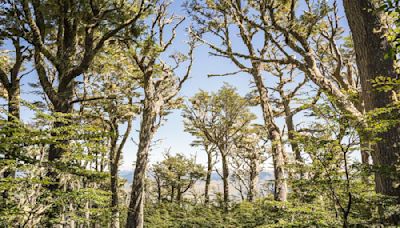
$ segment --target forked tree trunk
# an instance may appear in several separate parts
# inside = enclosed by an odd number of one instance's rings
[[[356,54],[357,65],[359,69],[362,89],[362,95],[367,112],[375,109],[384,107],[392,103],[392,93],[380,92],[374,89],[372,80],[379,76],[390,77],[394,79],[398,78],[394,68],[393,60],[385,57],[389,50],[390,46],[384,34],[384,30],[381,15],[378,13],[371,0],[343,0],[347,19],[351,30]],[[377,142],[372,155],[374,165],[390,171],[389,173],[394,173],[396,163],[400,154],[400,125],[390,127],[385,133],[379,134],[380,141]],[[389,196],[400,196],[400,188],[396,188],[394,180],[383,171],[378,170],[375,175],[376,192]]]
[[[128,138],[131,131],[132,125],[132,118],[129,117],[127,121],[127,127],[121,141],[118,146],[118,138],[119,136],[117,119],[112,119],[112,125],[111,123],[112,131],[110,151],[110,182],[112,195],[111,204],[112,211],[112,215],[111,228],[120,228],[120,221],[119,198],[119,178],[118,174],[121,157],[122,150]]]

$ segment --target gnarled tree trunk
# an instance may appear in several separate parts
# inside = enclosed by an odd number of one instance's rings
[[[265,126],[268,131],[268,136],[272,143],[272,149],[274,168],[275,180],[275,184],[274,199],[278,201],[287,201],[287,185],[286,180],[285,159],[284,149],[282,143],[281,134],[280,130],[274,121],[274,117],[271,104],[270,103],[267,89],[265,88],[259,64],[255,63],[253,67],[252,75],[256,84],[258,90],[260,102],[263,114],[264,122]]]

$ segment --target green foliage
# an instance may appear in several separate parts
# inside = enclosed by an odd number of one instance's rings
[[[228,213],[224,213],[221,208],[210,205],[210,206],[186,204],[180,205],[172,203],[165,203],[153,205],[148,205],[145,210],[146,227],[218,227],[241,227],[245,228],[256,227],[308,227],[312,226],[323,227],[329,227],[340,226],[333,211],[325,210],[321,205],[313,204],[289,203],[281,203],[274,201],[270,198],[266,198],[252,203],[246,201],[234,205]]]
[[[8,119],[10,113],[0,106],[0,227],[49,227],[62,223],[74,222],[77,227],[108,227],[115,218],[111,207],[110,166],[114,163],[117,167],[121,159],[116,154],[129,137],[130,129],[122,136],[120,132],[141,110],[149,100],[157,125],[149,127],[152,131],[161,125],[164,117],[174,109],[183,108],[185,130],[197,138],[194,143],[210,146],[214,166],[220,154],[226,156],[231,179],[223,177],[229,185],[238,180],[248,183],[250,171],[258,172],[258,165],[266,160],[265,145],[259,146],[267,130],[251,125],[257,119],[250,109],[251,104],[259,104],[258,93],[249,99],[241,97],[233,86],[226,84],[215,93],[200,91],[183,107],[183,98],[176,96],[189,75],[193,54],[172,53],[168,62],[160,59],[170,54],[177,27],[182,23],[181,18],[167,12],[168,4],[160,1],[100,0],[93,1],[79,0],[70,5],[67,1],[22,1],[8,0],[0,4],[0,67],[3,71],[0,89],[0,98],[7,98],[8,74],[17,58],[17,52],[7,50],[9,42],[23,40],[23,57],[40,75],[42,101],[21,102],[21,106],[34,115],[25,119]],[[311,114],[296,129],[294,142],[300,147],[304,160],[293,162],[290,152],[287,159],[289,193],[288,202],[276,202],[268,195],[253,201],[231,202],[226,212],[221,192],[212,192],[209,204],[200,203],[196,194],[188,195],[205,176],[204,167],[182,154],[173,155],[167,154],[164,160],[153,165],[146,185],[145,227],[337,227],[349,225],[360,226],[389,224],[389,218],[400,213],[398,199],[376,194],[374,190],[373,173],[378,171],[394,178],[396,187],[400,187],[400,167],[378,167],[358,162],[355,158],[361,149],[360,137],[371,145],[381,140],[382,133],[400,124],[399,79],[380,76],[373,81],[375,92],[392,93],[392,104],[366,112],[363,130],[349,115],[338,110],[333,95],[298,108]],[[350,103],[361,106],[357,72],[353,76],[354,48],[350,39],[341,37],[344,31],[339,25],[336,4],[325,1],[304,1],[307,7],[298,7],[294,1],[247,1],[193,0],[187,4],[198,27],[193,34],[200,41],[204,32],[209,31],[216,36],[222,49],[217,45],[211,47],[213,55],[230,58],[242,72],[249,72],[261,61],[253,58],[260,52],[260,58],[273,58],[258,68],[263,73],[272,69],[275,63],[296,82],[298,74],[311,74],[308,64],[315,57],[315,66],[324,74],[321,79],[331,81]],[[381,8],[386,14],[389,24],[387,36],[392,48],[386,57],[398,59],[400,51],[400,0],[384,0]],[[124,181],[120,180],[118,188],[120,220],[124,222],[127,212],[127,192],[123,189]],[[244,45],[252,46],[254,54],[237,53],[230,38],[240,35]],[[55,113],[55,107],[67,100],[68,113]],[[304,97],[293,93],[289,100],[299,106]],[[272,104],[278,92],[266,81]],[[175,73],[181,72],[185,64],[189,66],[181,80]],[[253,46],[248,44],[263,36],[266,40]],[[38,25],[34,27],[27,17],[30,12]],[[17,84],[26,69],[21,65],[21,74],[16,75]],[[49,160],[51,150],[61,157]],[[293,116],[280,112],[274,117]],[[145,8],[138,14],[141,2]],[[128,22],[136,14],[138,20]],[[288,134],[282,130],[283,141]],[[152,196],[158,190],[157,200]],[[257,190],[265,187],[258,183]],[[262,43],[269,48],[263,51]]]
[[[169,201],[174,201],[174,192],[170,192],[171,189],[177,191],[177,201],[181,200],[182,195],[190,189],[194,185],[196,181],[203,179],[205,175],[205,171],[203,166],[199,164],[196,164],[194,159],[189,159],[185,157],[181,154],[177,154],[173,156],[167,153],[164,160],[153,165],[152,168],[152,172],[154,176],[157,183],[158,190],[161,193],[163,187],[167,192],[170,197]],[[162,200],[163,198],[167,198],[167,196],[163,197],[164,196],[160,195],[158,200]]]
[[[388,16],[392,18],[393,22],[393,26],[390,26],[389,31],[387,35],[388,41],[391,43],[392,47],[387,55],[387,57],[392,58],[396,60],[400,59],[399,53],[400,55],[400,1],[398,0],[385,0],[380,8],[382,10],[388,14]]]
[[[190,99],[190,104],[185,107],[183,111],[184,122],[186,131],[199,138],[205,138],[212,143],[220,146],[225,143],[228,147],[233,144],[235,138],[241,137],[239,133],[240,129],[245,129],[250,126],[251,121],[255,120],[256,116],[250,112],[250,102],[238,94],[235,88],[227,84],[226,84],[216,93],[209,93],[202,90]],[[229,142],[231,145],[227,145]]]
[[[1,120],[0,137],[0,150],[7,153],[7,159],[1,159],[0,167],[4,170],[10,170],[12,175],[7,178],[2,178],[0,182],[0,192],[7,192],[7,198],[1,197],[0,220],[7,226],[18,226],[25,223],[31,226],[37,226],[46,222],[55,223],[61,222],[61,218],[47,220],[47,214],[56,208],[63,208],[66,218],[73,218],[77,221],[85,222],[86,214],[94,208],[92,219],[101,218],[109,212],[107,208],[110,196],[104,184],[108,177],[108,173],[86,168],[87,165],[91,165],[98,159],[97,155],[102,154],[105,148],[100,143],[104,140],[105,134],[99,127],[78,121],[75,115],[48,114],[28,104],[35,114],[34,121],[29,124],[25,124],[16,120],[12,122]],[[48,144],[65,150],[65,154],[60,160],[52,162],[47,161]],[[55,171],[60,178],[59,182],[66,190],[49,191],[48,186],[55,183],[53,179],[49,179],[47,173],[51,170]],[[70,123],[59,128],[50,127],[56,123]],[[93,204],[91,208],[86,207],[89,202]]]

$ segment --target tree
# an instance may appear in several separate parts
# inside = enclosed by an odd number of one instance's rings
[[[24,64],[30,59],[30,52],[29,47],[25,47],[22,43],[22,39],[17,35],[21,35],[16,32],[18,25],[12,18],[16,16],[16,11],[5,9],[0,9],[0,23],[2,24],[0,27],[0,46],[5,47],[0,56],[0,86],[2,90],[4,89],[4,96],[7,100],[8,112],[7,116],[10,123],[20,121],[20,82],[23,76],[27,73],[24,68]],[[10,160],[7,162],[16,163],[15,157],[19,148],[14,148],[13,150],[4,152],[4,156],[5,160]],[[11,167],[8,171],[4,172],[4,178],[13,177],[15,173]],[[11,50],[7,50],[7,43],[14,48]],[[7,191],[3,191],[3,197],[7,199]]]
[[[258,184],[259,175],[261,170],[260,165],[266,160],[264,154],[265,150],[265,146],[261,142],[260,132],[263,130],[258,126],[251,126],[250,128],[240,130],[243,137],[239,139],[235,143],[235,147],[236,147],[234,155],[232,157],[233,175],[233,179],[236,179],[238,183],[238,189],[241,194],[243,199],[244,189],[247,196],[247,201],[252,202],[257,198],[258,194]]]
[[[219,56],[236,59],[235,63],[248,62],[256,62],[268,71],[268,66],[272,64],[296,68],[300,71],[322,90],[330,99],[336,105],[354,121],[353,126],[359,126],[360,135],[364,134],[363,129],[367,129],[368,124],[364,115],[364,109],[355,78],[357,74],[352,74],[352,64],[345,64],[349,58],[345,57],[343,50],[338,44],[344,31],[339,25],[339,19],[336,0],[331,4],[325,1],[305,2],[304,7],[299,7],[298,1],[265,0],[261,1],[228,1],[197,1],[192,8],[201,12],[193,17],[202,26],[200,33],[210,31],[221,41],[222,46],[207,41],[199,37]],[[252,39],[247,39],[247,44],[256,46],[255,51],[243,50],[233,46],[233,42],[229,42],[232,36],[232,30],[224,28],[226,24],[236,24],[246,30]],[[262,42],[255,42],[256,38],[263,39]]]
[[[142,115],[139,137],[139,141],[130,201],[126,227],[132,227],[139,228],[143,227],[144,217],[143,210],[144,206],[145,174],[147,169],[150,146],[154,135],[161,124],[164,116],[168,114],[168,110],[175,108],[179,103],[177,96],[183,85],[188,78],[192,67],[194,43],[189,41],[189,50],[187,55],[180,53],[176,53],[171,55],[172,60],[176,65],[169,65],[161,60],[161,55],[170,50],[171,45],[174,41],[177,27],[183,22],[184,18],[178,17],[174,15],[170,16],[167,10],[169,4],[165,2],[161,2],[156,8],[152,18],[151,24],[147,26],[146,34],[142,38],[142,42],[139,44],[135,42],[130,43],[128,47],[130,51],[129,56],[133,63],[140,71],[140,77],[139,82],[144,91],[144,95],[142,103]],[[180,77],[175,74],[176,69],[182,69],[184,62],[189,62],[185,67],[183,76]],[[167,33],[173,34],[166,39]]]
[[[376,90],[373,84],[377,77],[382,76],[397,80],[398,76],[395,70],[393,59],[387,57],[390,50],[390,46],[384,33],[383,13],[377,12],[377,7],[373,1],[352,1],[344,0],[343,4],[345,8],[346,15],[352,34],[357,61],[358,69],[360,73],[362,93],[362,97],[364,102],[366,111],[372,111],[376,109],[383,108],[393,103],[393,97],[399,91],[388,91]],[[398,132],[400,128],[399,124],[390,127],[385,131],[378,134],[379,140],[374,147],[373,160],[375,165],[382,169],[375,174],[376,191],[385,195],[400,197],[400,188],[396,188],[394,184],[394,180],[385,170],[392,170],[389,172],[395,172],[395,165],[397,164],[400,153],[400,148],[398,144],[400,140]]]
[[[114,37],[124,29],[129,28],[134,29],[138,20],[142,18],[149,6],[143,1],[139,3],[132,3],[125,1],[117,1],[87,2],[83,1],[73,2],[65,1],[61,2],[34,0],[15,1],[9,0],[10,9],[17,11],[14,18],[19,28],[25,28],[20,31],[22,36],[34,49],[34,62],[41,86],[52,105],[52,111],[67,114],[73,113],[74,97],[74,92],[76,88],[76,79],[88,69],[94,58],[107,41]],[[59,162],[63,154],[63,150],[54,144],[50,146],[48,157],[49,162]],[[51,178],[57,182],[57,169],[51,169],[48,173]],[[48,188],[54,190],[60,187],[56,184],[50,184]],[[57,122],[54,127],[62,128],[65,123]],[[64,144],[69,143],[64,140]]]
[[[265,128],[268,132],[268,136],[271,141],[273,154],[274,169],[276,181],[276,185],[275,200],[286,201],[287,195],[287,189],[285,163],[285,159],[286,155],[282,143],[282,134],[277,124],[276,124],[271,102],[270,95],[263,78],[264,66],[262,59],[268,54],[270,37],[259,34],[259,29],[248,22],[249,16],[242,13],[250,13],[249,7],[258,5],[251,1],[242,5],[241,1],[194,1],[186,7],[192,13],[193,17],[199,28],[193,32],[196,38],[210,47],[212,51],[211,54],[215,56],[226,58],[233,62],[239,70],[234,72],[209,76],[223,76],[232,75],[243,72],[249,74],[253,79],[257,89],[259,100],[262,110]],[[245,54],[234,52],[239,47],[233,45],[232,38],[233,33],[237,33],[241,43],[245,48]],[[211,34],[222,44],[211,43],[200,36],[206,34]],[[254,41],[256,35],[260,35],[261,41],[261,45],[257,45]],[[259,15],[264,15],[264,9],[258,9],[254,8],[255,12],[263,12]],[[285,62],[284,60],[266,61],[269,62]]]
[[[170,190],[170,201],[180,203],[182,199],[183,194],[193,187],[197,180],[203,179],[205,172],[204,167],[196,163],[194,159],[190,159],[186,158],[181,154],[177,154],[173,156],[167,153],[163,161],[157,163],[152,166],[152,170],[156,179],[158,187],[158,200],[161,201],[162,200],[161,189],[163,187]]]
[[[187,131],[194,135],[205,137],[209,142],[216,146],[221,157],[222,167],[224,211],[228,211],[229,195],[229,163],[228,159],[232,154],[235,148],[234,142],[244,136],[240,134],[242,129],[248,127],[251,122],[256,116],[249,111],[249,102],[238,94],[234,88],[228,85],[224,85],[217,93],[210,94],[206,92],[202,91],[198,93],[190,99],[190,104],[185,107],[183,114],[185,121],[185,127]]]
[[[195,135],[198,139],[193,141],[191,145],[194,146],[200,146],[204,147],[204,151],[206,152],[207,156],[207,169],[205,181],[204,196],[204,204],[208,204],[210,200],[209,194],[211,181],[211,176],[214,169],[214,167],[217,161],[217,153],[215,145],[208,141],[206,137],[200,132],[191,132],[191,134]]]
[[[0,56],[0,75],[1,89],[4,89],[5,95],[7,102],[8,111],[7,115],[10,128],[14,124],[16,128],[20,119],[20,81],[24,74],[22,74],[24,70],[23,63],[29,58],[29,54],[27,52],[27,48],[23,47],[21,44],[20,38],[11,36],[7,36],[3,37],[0,34],[0,40],[4,39],[12,42],[14,48],[15,49],[9,52],[15,52],[14,59],[8,53]],[[12,168],[16,166],[16,157],[20,148],[15,147],[3,152],[5,165],[10,167],[4,173],[3,178],[12,178],[15,176],[15,172],[14,168]],[[6,199],[8,194],[7,190],[2,193],[2,197]],[[12,129],[9,133],[9,137],[11,137]]]
[[[139,87],[137,80],[132,77],[138,69],[125,57],[126,53],[115,44],[105,46],[103,51],[96,57],[93,65],[84,77],[86,78],[83,90],[82,99],[82,103],[90,105],[82,105],[81,108],[86,107],[86,113],[95,119],[100,119],[104,126],[104,131],[108,132],[109,165],[110,179],[110,186],[112,195],[110,204],[112,212],[111,227],[119,228],[121,217],[120,212],[121,204],[119,195],[121,190],[119,173],[118,172],[122,156],[122,151],[132,130],[133,120],[140,112],[139,107],[134,100],[138,99],[140,94],[137,90]],[[97,100],[97,104],[92,102]]]

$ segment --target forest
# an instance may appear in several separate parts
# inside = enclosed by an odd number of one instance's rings
[[[400,227],[400,0],[47,0],[0,0],[0,227],[112,228],[175,227],[187,228],[274,227]]]

